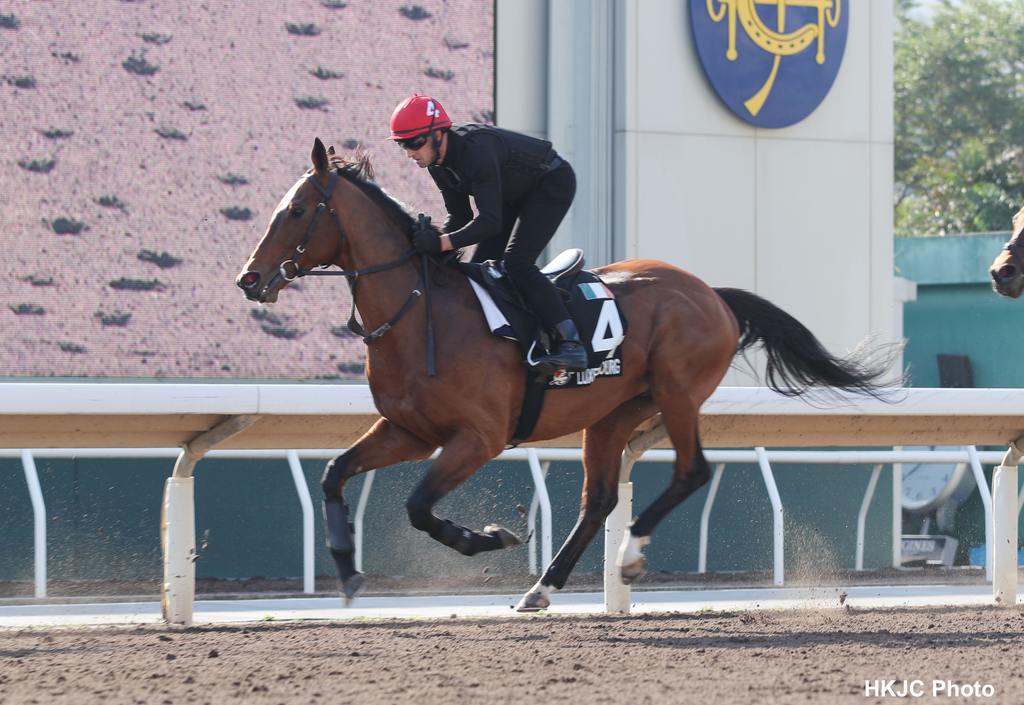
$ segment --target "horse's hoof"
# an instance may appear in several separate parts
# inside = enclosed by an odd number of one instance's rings
[[[364,578],[363,574],[357,572],[343,582],[342,591],[343,604],[348,607],[353,601],[357,595],[361,592],[364,585]]]
[[[483,532],[485,534],[499,539],[502,548],[514,546],[522,543],[522,540],[512,532],[500,526],[491,524],[484,527]]]
[[[529,592],[524,595],[516,606],[515,611],[522,613],[536,612],[550,607],[550,600],[544,593],[538,590]]]
[[[620,574],[620,578],[623,584],[629,585],[642,576],[646,569],[647,560],[643,552],[644,547],[650,544],[650,536],[633,536],[630,529],[627,529],[618,553],[617,564]]]
[[[647,561],[646,557],[642,557],[637,560],[620,567],[620,576],[621,582],[625,585],[630,585],[644,574],[646,570]]]

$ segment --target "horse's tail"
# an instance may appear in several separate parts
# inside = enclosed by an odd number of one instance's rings
[[[844,359],[833,356],[807,328],[795,318],[767,300],[748,291],[732,288],[715,288],[716,292],[731,310],[739,323],[740,335],[737,352],[742,352],[760,342],[767,357],[765,380],[768,387],[785,396],[802,396],[816,386],[870,395],[879,398],[886,396],[885,390],[892,387],[882,381],[892,362],[892,354],[885,355],[886,359],[872,363],[855,361],[854,356]]]

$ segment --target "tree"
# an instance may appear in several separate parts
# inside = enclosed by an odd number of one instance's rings
[[[940,0],[930,18],[918,19],[911,13],[916,3],[912,0],[896,0],[897,26],[894,66],[895,102],[895,219],[897,236],[977,232],[1009,229],[1011,216],[1024,202],[1024,71],[1024,0]]]

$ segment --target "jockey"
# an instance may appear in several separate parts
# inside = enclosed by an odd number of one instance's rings
[[[453,124],[442,105],[432,97],[416,94],[399,103],[390,119],[390,136],[420,168],[426,168],[441,192],[448,215],[441,234],[419,230],[414,235],[414,248],[420,252],[437,253],[478,244],[472,261],[500,260],[508,277],[553,337],[553,350],[536,363],[550,369],[586,370],[587,354],[575,326],[556,288],[539,270],[535,262],[557,230],[575,196],[576,180],[572,166],[557,154],[549,141],[483,124]],[[475,218],[468,202],[472,195],[477,211]]]

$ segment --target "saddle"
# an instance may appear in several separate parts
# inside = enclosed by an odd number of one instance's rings
[[[569,387],[590,385],[598,376],[617,376],[621,374],[621,353],[619,346],[626,333],[626,324],[613,294],[593,272],[583,269],[585,262],[582,250],[574,248],[563,251],[540,271],[555,285],[576,325],[588,354],[588,369],[580,372],[560,371],[548,376],[548,387]],[[458,265],[472,283],[494,334],[517,342],[522,350],[526,367],[539,372],[535,362],[549,350],[552,342],[537,316],[527,305],[498,262],[490,260],[482,263],[462,263]]]

